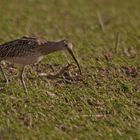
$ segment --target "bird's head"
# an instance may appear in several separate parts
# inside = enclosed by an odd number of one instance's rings
[[[62,44],[64,48],[64,49],[68,49],[68,48],[72,50],[73,46],[72,43],[67,40],[61,40]]]
[[[82,75],[81,69],[79,64],[74,54],[72,48],[73,50],[73,46],[72,43],[66,40],[62,40],[60,41],[62,48],[63,46],[63,49],[68,51],[76,63],[78,67],[80,75],[81,74]]]

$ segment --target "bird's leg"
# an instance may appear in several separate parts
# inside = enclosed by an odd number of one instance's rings
[[[27,90],[26,85],[24,79],[24,74],[25,66],[22,67],[19,77],[20,75],[20,80],[25,92],[26,94],[27,92]]]
[[[7,85],[9,82],[9,81],[1,65],[0,64],[0,69],[3,76],[6,83]]]

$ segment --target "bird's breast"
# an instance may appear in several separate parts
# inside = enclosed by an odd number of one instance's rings
[[[16,57],[9,57],[5,58],[5,60],[11,62],[11,63],[15,63],[23,65],[28,65],[32,64],[37,63],[43,59],[43,56],[42,55],[38,53],[33,53],[35,54],[30,55],[32,54],[26,56]]]

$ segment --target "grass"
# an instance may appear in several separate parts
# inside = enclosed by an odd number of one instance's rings
[[[72,61],[70,57],[66,58],[64,54],[60,52],[48,55],[41,63],[32,69],[27,68],[26,77],[29,93],[26,95],[19,83],[17,75],[19,71],[19,68],[10,64],[5,64],[4,67],[11,81],[9,85],[5,87],[2,82],[0,85],[0,139],[5,140],[17,139],[24,140],[34,139],[51,140],[71,139],[80,140],[100,139],[111,140],[136,140],[140,139],[140,82],[140,65],[139,61],[140,57],[140,27],[139,14],[140,4],[139,0],[112,0],[73,0],[69,1],[63,0],[26,0],[22,1],[14,0],[12,2],[6,1],[0,1],[0,41],[1,43],[26,35],[30,36],[35,35],[50,40],[67,39],[74,43],[74,51],[81,65],[84,77],[83,81],[75,80],[67,82],[65,78],[69,73],[74,77],[77,70],[73,64],[69,69],[69,72],[64,73],[63,77],[61,76],[55,79],[48,79],[45,77],[40,78],[35,71],[47,73],[52,73],[51,64],[56,72],[63,66],[67,64],[67,60]],[[119,32],[119,39],[115,36]],[[117,49],[115,45],[117,43]]]

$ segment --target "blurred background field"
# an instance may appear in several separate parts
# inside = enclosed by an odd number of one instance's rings
[[[62,0],[25,0],[21,1],[17,0],[8,1],[4,0],[0,2],[0,44],[23,36],[36,36],[48,40],[52,40],[69,39],[74,45],[74,51],[81,65],[84,77],[83,81],[67,79],[69,72],[72,76],[76,76],[77,69],[74,64],[68,69],[68,71],[58,78],[54,79],[48,79],[45,77],[39,77],[37,73],[54,73],[69,62],[73,62],[70,56],[66,57],[61,51],[47,56],[41,63],[26,70],[26,80],[29,91],[28,95],[25,94],[22,88],[19,84],[18,73],[18,67],[11,64],[3,64],[6,72],[11,82],[6,88],[1,81],[0,86],[0,139],[4,140],[19,139],[40,139],[44,140],[48,139],[52,140],[71,139],[77,140],[102,139],[108,140],[113,139],[118,140],[136,140],[140,139],[140,0]],[[119,39],[116,38],[118,34]]]

